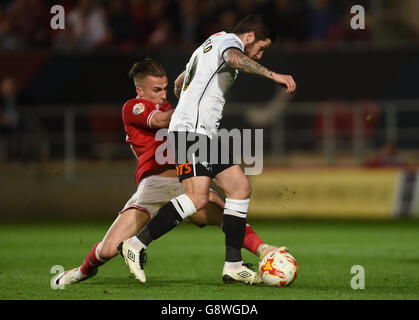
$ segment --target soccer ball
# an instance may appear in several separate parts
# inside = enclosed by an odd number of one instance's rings
[[[289,253],[285,251],[274,251],[267,254],[260,260],[259,265],[259,272],[262,279],[264,283],[270,286],[286,286],[292,283],[295,279],[297,275],[298,269],[297,263],[294,257]]]

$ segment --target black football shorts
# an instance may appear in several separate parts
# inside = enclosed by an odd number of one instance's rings
[[[205,135],[191,132],[180,131],[176,132],[169,132],[169,140],[175,152],[175,158],[177,173],[179,181],[196,176],[206,176],[212,179],[219,173],[235,165],[235,163],[232,154],[229,149],[229,146],[223,144],[218,136],[212,139]]]

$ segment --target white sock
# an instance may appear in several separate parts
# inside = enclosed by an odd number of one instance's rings
[[[140,251],[142,249],[148,247],[142,243],[136,236],[134,236],[129,239],[130,246],[131,244],[136,250]]]
[[[224,268],[230,270],[238,269],[239,268],[243,265],[243,261],[233,262],[228,262],[226,261],[224,265]]]
[[[103,245],[103,242],[100,242],[98,246],[97,246],[95,251],[95,255],[98,260],[102,262],[105,262],[110,259],[102,259],[99,254],[100,251]]]
[[[80,267],[79,267],[76,272],[76,275],[78,279],[82,279],[86,277],[86,275],[85,275],[80,271]]]
[[[184,219],[192,215],[197,212],[197,211],[192,201],[186,194],[183,194],[171,200],[172,203],[179,215]]]

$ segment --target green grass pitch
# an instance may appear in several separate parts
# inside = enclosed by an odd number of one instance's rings
[[[0,299],[141,299],[175,300],[188,299],[266,300],[299,299],[419,299],[419,220],[379,221],[274,220],[255,220],[250,222],[256,231],[267,243],[287,245],[299,264],[299,273],[295,281],[290,287],[276,288],[265,286],[248,286],[241,284],[225,285],[221,279],[224,254],[224,236],[220,229],[215,227],[198,228],[185,222],[152,244],[148,250],[148,261],[146,265],[147,283],[141,284],[131,276],[119,255],[103,266],[95,277],[76,285],[54,290],[50,287],[51,267],[61,265],[66,269],[78,266],[95,242],[101,240],[111,222],[93,222],[19,223],[3,222],[0,226]],[[365,271],[365,289],[351,289],[351,267],[355,265],[362,265]],[[257,258],[243,249],[243,256],[245,261],[257,264]]]

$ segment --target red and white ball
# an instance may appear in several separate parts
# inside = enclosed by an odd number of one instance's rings
[[[287,286],[292,283],[295,279],[297,275],[298,271],[298,266],[296,261],[294,257],[289,253],[285,251],[274,251],[267,254],[260,260],[259,265],[259,272],[262,279],[264,283],[270,286]]]

